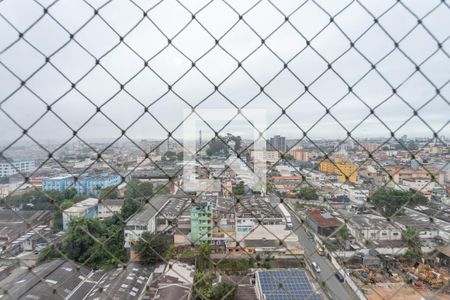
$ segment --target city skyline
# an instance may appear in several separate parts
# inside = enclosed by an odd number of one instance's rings
[[[245,108],[265,108],[268,112],[268,124],[280,117],[272,127],[274,132],[294,137],[299,131],[287,115],[305,131],[320,120],[310,133],[312,137],[325,138],[346,136],[346,130],[351,130],[361,121],[368,117],[355,131],[355,135],[389,136],[389,130],[371,113],[370,108],[393,131],[410,118],[397,135],[427,136],[439,131],[439,135],[449,135],[448,117],[450,113],[449,96],[448,28],[440,25],[445,15],[444,7],[433,9],[440,1],[411,2],[409,9],[418,16],[426,16],[422,24],[417,24],[416,17],[394,1],[361,4],[349,1],[338,3],[319,1],[320,6],[308,1],[297,11],[298,3],[282,3],[280,8],[288,20],[269,3],[263,1],[244,14],[255,2],[231,1],[227,4],[215,1],[192,18],[186,10],[174,2],[166,1],[149,11],[153,24],[131,3],[119,1],[103,6],[96,17],[88,5],[74,2],[71,6],[56,3],[19,41],[15,42],[16,31],[6,22],[0,22],[0,30],[5,33],[4,43],[0,45],[0,79],[5,87],[0,93],[1,108],[36,139],[45,139],[50,135],[68,139],[83,123],[92,118],[77,134],[83,138],[118,137],[123,129],[133,138],[163,137],[167,135],[158,122],[171,131],[181,122],[184,110],[205,100],[198,108],[234,109],[232,103],[240,107],[251,101]],[[15,1],[3,1],[0,5],[3,16],[21,31],[40,16],[42,9],[37,5],[26,6]],[[0,111],[0,138],[12,141],[24,131]],[[185,4],[195,13],[204,2]],[[75,33],[72,38],[50,16]],[[98,67],[89,52],[101,59]],[[335,15],[341,10],[331,24],[327,14]],[[179,36],[173,37],[184,25],[188,26]],[[111,99],[98,113],[95,108]],[[121,42],[117,34],[123,35],[132,30]],[[50,64],[45,62],[44,55],[51,55]],[[421,25],[433,30],[433,37]],[[146,68],[143,63],[155,55]],[[144,113],[144,105],[154,117]],[[342,129],[332,115],[347,128]],[[171,18],[175,12],[180,14],[178,19]],[[399,41],[398,48],[394,48],[394,40]],[[50,113],[46,111],[48,104],[52,104]],[[215,22],[220,12],[221,22]],[[203,29],[202,24],[210,31],[211,35]],[[245,15],[240,21],[237,13]],[[224,32],[236,23],[229,33]],[[25,40],[42,52],[33,49]],[[282,115],[282,108],[286,108],[286,115]],[[376,24],[369,20],[379,18]],[[88,26],[80,28],[89,19]],[[33,127],[27,127],[40,118]],[[395,22],[402,17],[401,25]],[[27,80],[22,88],[21,80]],[[333,68],[327,70],[328,62]]]

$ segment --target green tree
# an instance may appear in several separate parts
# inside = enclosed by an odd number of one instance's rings
[[[223,155],[228,156],[229,154],[229,147],[224,143],[223,138],[216,138],[218,137],[214,138],[209,142],[208,147],[206,150],[206,154],[209,156],[216,156]]]
[[[316,191],[313,187],[303,187],[305,188],[301,188],[297,193],[297,197],[301,199],[308,200],[316,200],[318,199],[318,195]]]
[[[154,188],[154,192],[155,196],[157,194],[167,194],[169,193],[169,189],[167,185],[161,185]]]
[[[42,250],[39,254],[38,262],[42,262],[48,260],[61,257],[61,254],[55,245],[52,244],[47,247],[43,249]]]
[[[173,151],[168,151],[166,152],[165,152],[161,159],[164,161],[176,161],[178,157],[177,158],[177,153]]]
[[[142,182],[138,180],[131,180],[127,182],[127,188],[125,192],[125,198],[130,198],[134,199],[142,197],[149,197],[153,195],[153,184],[150,182]]]
[[[375,206],[382,215],[386,217],[391,217],[395,214],[404,206],[408,204],[424,204],[427,202],[427,198],[422,195],[418,193],[407,191],[403,191],[392,189],[387,189],[383,188],[376,191],[370,199]]]
[[[184,158],[184,153],[182,152],[178,152],[177,155],[177,160],[182,161]]]
[[[138,201],[131,198],[126,198],[121,209],[121,216],[123,220],[127,220],[130,217],[137,212],[137,211],[141,206],[141,205]]]
[[[344,240],[349,240],[351,237],[350,231],[349,230],[347,226],[348,225],[343,225],[345,226],[341,227],[337,233],[337,235],[340,239],[346,241]]]
[[[203,271],[199,271],[197,270],[194,274],[194,282],[192,299],[195,300],[199,300],[210,299],[212,298],[213,284],[213,279],[204,272]]]
[[[212,298],[210,299],[219,300],[234,300],[237,288],[237,285],[225,282],[221,282],[214,286],[212,290]]]
[[[69,200],[74,199],[74,198],[77,194],[77,192],[75,188],[72,187],[67,189],[63,192],[63,195],[64,199],[68,199]]]
[[[116,187],[117,186],[112,185],[107,187],[106,187],[100,191],[99,198],[102,199],[114,199],[118,198],[118,191]]]
[[[18,207],[24,210],[56,210],[61,203],[65,198],[64,192],[60,192],[55,190],[46,191],[42,191],[34,189],[29,191],[21,193],[17,193],[13,195],[6,197],[4,201],[5,201],[8,207]]]
[[[199,246],[199,255],[197,259],[196,258],[196,263],[197,269],[201,270],[200,271],[209,269],[210,263],[210,256],[212,251],[210,246],[208,243],[204,243]]]
[[[423,255],[421,247],[422,247],[422,243],[420,237],[420,231],[416,228],[410,228],[403,232],[403,238],[406,244],[408,249],[404,255],[405,259],[406,259],[411,262],[419,262]]]
[[[107,226],[105,222],[97,219],[75,218],[71,218],[70,225],[68,231],[62,242],[61,251],[69,258],[75,261],[96,269],[104,267],[113,266],[120,262],[125,262],[127,257],[126,251],[124,247],[123,227],[119,225],[113,225]]]
[[[158,234],[148,232],[144,232],[139,240],[134,247],[134,248],[139,255],[141,262],[148,264],[154,264],[161,261],[161,255],[163,258],[165,254],[169,247],[169,244],[165,236]]]
[[[237,183],[234,190],[234,194],[237,195],[244,195],[245,193],[245,185],[243,181],[241,181]]]

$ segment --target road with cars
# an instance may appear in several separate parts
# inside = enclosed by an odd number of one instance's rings
[[[316,250],[316,243],[312,237],[306,233],[305,229],[301,226],[294,216],[293,221],[293,227],[296,234],[298,235],[300,244],[304,247],[305,253],[305,259],[312,263],[313,261],[316,262],[320,269],[320,273],[317,274],[320,281],[324,282],[329,294],[333,295],[333,300],[336,299],[344,300],[353,299],[359,299],[353,292],[346,284],[341,282],[337,279],[335,275],[336,271],[327,258],[318,254]]]

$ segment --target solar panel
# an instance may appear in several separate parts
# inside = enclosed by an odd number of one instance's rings
[[[260,283],[261,289],[267,300],[277,299],[284,300],[284,299],[289,300],[295,299],[296,300],[320,300],[323,298],[314,289],[309,280],[305,271],[300,269],[298,270],[267,270],[258,272],[258,278]]]

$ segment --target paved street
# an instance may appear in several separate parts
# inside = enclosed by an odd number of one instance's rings
[[[333,299],[339,299],[343,300],[352,299],[358,299],[356,295],[352,292],[350,288],[345,286],[346,285],[338,281],[334,274],[336,270],[332,266],[331,264],[325,256],[321,256],[315,253],[315,242],[305,231],[301,226],[294,232],[298,235],[300,243],[305,249],[305,259],[309,259],[309,262],[315,261],[320,266],[321,272],[319,276],[321,281],[325,281],[329,292],[334,295]],[[294,228],[296,228],[300,225],[294,216],[293,221]]]

